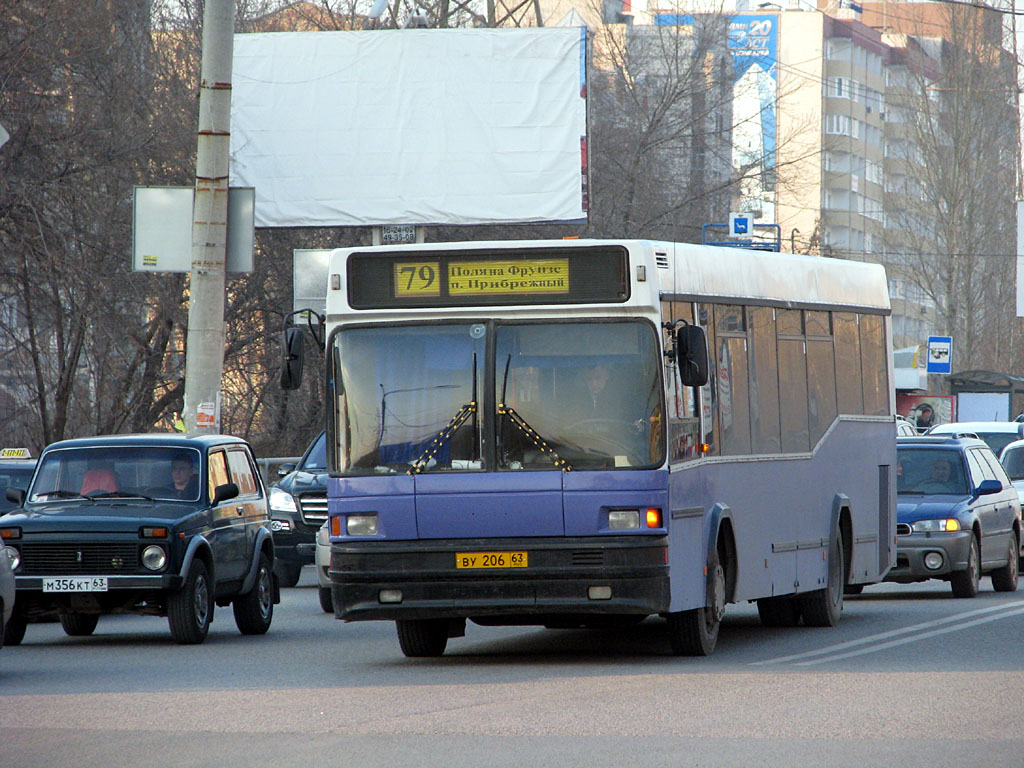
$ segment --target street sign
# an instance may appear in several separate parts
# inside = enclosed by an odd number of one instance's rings
[[[738,237],[749,236],[753,230],[753,223],[750,214],[737,213],[733,212],[729,214],[729,237]]]
[[[947,336],[930,336],[928,342],[928,348],[927,371],[930,374],[951,374],[952,343],[952,338]]]

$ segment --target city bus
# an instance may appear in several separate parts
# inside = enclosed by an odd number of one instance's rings
[[[325,331],[330,581],[338,620],[393,620],[405,656],[439,656],[467,625],[539,625],[550,628],[627,627],[643,621],[663,622],[672,654],[702,656],[713,652],[727,604],[753,600],[765,626],[835,626],[845,596],[883,578],[895,559],[895,426],[890,308],[883,267],[845,260],[681,243],[569,239],[565,240],[439,243],[334,249],[329,258]],[[302,360],[292,342],[281,386],[297,387]]]

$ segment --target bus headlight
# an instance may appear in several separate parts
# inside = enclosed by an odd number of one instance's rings
[[[609,529],[613,530],[634,529],[639,528],[640,522],[640,517],[639,510],[613,510],[609,511],[608,524]]]
[[[148,545],[143,551],[141,560],[144,566],[149,570],[156,571],[163,569],[167,561],[166,553],[163,547],[155,545]]]
[[[377,518],[376,514],[348,515],[346,521],[346,531],[349,536],[371,536],[376,535],[378,531]]]

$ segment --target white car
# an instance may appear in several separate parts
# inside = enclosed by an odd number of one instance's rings
[[[1000,462],[1013,485],[1017,490],[1020,497],[1024,500],[1024,439],[1009,442],[999,455]],[[1021,562],[1024,563],[1024,541],[1021,545]]]
[[[320,605],[324,612],[334,613],[331,589],[331,582],[328,575],[328,571],[330,563],[330,545],[328,535],[328,522],[325,522],[318,530],[316,535],[315,558],[315,567],[317,576]]]
[[[1024,439],[1024,422],[979,421],[981,422],[956,422],[937,425],[930,428],[925,434],[930,435],[945,435],[956,434],[976,436],[985,442],[996,456],[1000,456],[1002,451],[1009,443],[1017,440]]]
[[[13,563],[10,556],[13,551],[4,546],[2,539],[0,539],[0,647],[3,647],[6,626],[12,615],[15,601],[15,578],[13,572]]]

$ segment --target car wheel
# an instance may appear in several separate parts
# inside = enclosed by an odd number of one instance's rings
[[[99,614],[70,613],[60,615],[60,622],[65,633],[69,636],[88,636],[92,635],[98,623]]]
[[[214,610],[213,591],[205,564],[200,559],[195,559],[190,566],[184,585],[179,591],[171,593],[168,600],[168,620],[172,636],[178,644],[199,644],[207,637]]]
[[[4,612],[4,604],[2,600],[0,600],[0,648],[1,650],[5,642],[5,638],[6,624],[2,619]]]
[[[27,618],[16,602],[13,613],[6,625],[4,632],[4,644],[11,646],[15,646],[20,645],[25,635],[27,627]]]
[[[333,601],[331,588],[327,587],[319,587],[318,590],[320,605],[323,611],[327,613],[334,613]]]
[[[447,619],[421,619],[417,620],[396,620],[396,628],[401,650],[406,657],[437,657],[443,655],[447,644],[449,623]]]
[[[795,627],[799,622],[801,614],[799,599],[790,597],[781,597],[762,598],[756,601],[760,620],[763,626],[770,627]]]
[[[236,598],[233,602],[233,611],[237,627],[242,634],[249,635],[265,634],[271,625],[273,614],[274,597],[272,569],[265,554],[260,553],[257,569],[257,576],[253,588],[246,594]]]
[[[950,583],[954,596],[960,598],[972,598],[977,595],[980,577],[980,554],[979,547],[976,537],[972,534],[970,541],[968,564],[966,568],[960,571],[950,573]]]
[[[805,625],[816,627],[834,627],[838,623],[842,611],[845,581],[845,561],[842,534],[840,530],[832,541],[828,556],[828,579],[826,587],[809,593],[800,600]]]
[[[1016,591],[1018,587],[1019,569],[1018,557],[1019,553],[1019,546],[1016,534],[1011,534],[1007,564],[991,572],[991,576],[994,589],[1001,592],[1009,592]]]
[[[285,588],[291,588],[296,586],[300,580],[302,569],[301,564],[284,561],[278,561],[277,573],[280,587]]]

